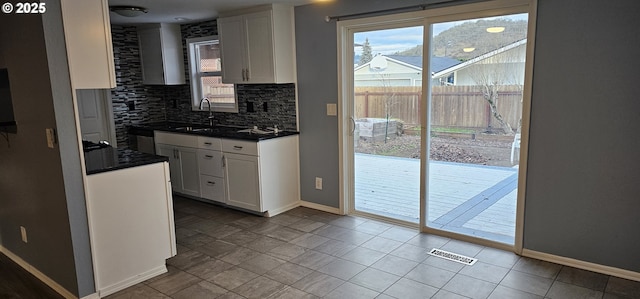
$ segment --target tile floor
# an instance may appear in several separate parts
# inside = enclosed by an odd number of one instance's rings
[[[107,297],[111,299],[132,298],[387,298],[604,298],[640,298],[640,282],[636,282],[518,256],[508,252],[432,235],[421,234],[414,230],[364,218],[335,215],[306,208],[297,208],[272,218],[264,218],[187,199],[176,197],[174,201],[178,255],[167,261],[169,272]],[[428,255],[427,250],[435,247],[477,258],[478,262],[471,267]]]

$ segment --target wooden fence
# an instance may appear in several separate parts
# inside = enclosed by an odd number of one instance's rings
[[[435,86],[432,90],[431,125],[438,127],[452,127],[485,129],[490,125],[496,128],[500,128],[498,122],[493,118],[488,104],[483,96],[481,86]],[[385,118],[387,110],[391,118],[403,120],[406,125],[420,125],[420,109],[421,87],[356,87],[355,94],[355,104],[356,118]],[[518,86],[504,86],[499,93],[497,104],[498,110],[503,117],[515,130],[518,126],[521,118],[522,104],[522,92]]]

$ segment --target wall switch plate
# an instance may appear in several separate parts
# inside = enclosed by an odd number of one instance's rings
[[[247,112],[255,112],[254,105],[254,103],[249,101],[246,101]]]
[[[327,115],[330,116],[337,116],[337,104],[331,103],[329,104],[327,104]]]
[[[26,228],[22,226],[20,226],[21,236],[22,240],[24,243],[28,243],[27,232],[26,233]]]
[[[46,130],[47,146],[50,148],[54,148],[56,141],[55,130],[52,128],[46,128]]]
[[[129,111],[135,110],[135,101],[132,100],[132,101],[127,102],[127,106]]]
[[[315,188],[318,190],[322,190],[322,178],[318,177],[316,177],[315,180]]]
[[[263,110],[264,112],[268,112],[268,104],[267,102],[263,102]]]

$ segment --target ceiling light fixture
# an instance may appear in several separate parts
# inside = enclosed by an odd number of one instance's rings
[[[136,17],[141,15],[147,13],[147,10],[145,8],[134,6],[111,6],[109,10],[121,16],[128,17]]]
[[[474,51],[476,49],[473,47],[465,47],[467,48],[463,48],[463,51],[467,53]]]
[[[492,33],[499,33],[504,31],[505,29],[505,27],[490,27],[486,29],[487,32]]]

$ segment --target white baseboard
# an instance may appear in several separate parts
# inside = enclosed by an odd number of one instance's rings
[[[335,214],[342,215],[339,208],[330,207],[328,206],[322,205],[315,203],[303,201],[300,201],[300,206],[301,206],[318,210],[326,212]]]
[[[267,211],[266,215],[264,216],[268,217],[272,217],[292,209],[297,207],[300,206],[300,201],[297,201],[283,207],[277,208],[279,209],[274,209]]]
[[[98,287],[99,297],[105,297],[109,295],[117,292],[124,289],[147,280],[154,277],[167,272],[166,264],[158,267],[130,278],[121,281],[112,285],[102,288]]]
[[[640,273],[618,268],[598,264],[550,254],[527,249],[523,249],[522,256],[528,257],[572,267],[613,276],[640,282]]]
[[[88,295],[81,298],[82,299],[100,299],[99,295],[97,293],[93,293],[93,294]]]
[[[61,295],[66,298],[71,299],[77,299],[78,297],[67,290],[52,279],[47,276],[15,254],[6,248],[0,245],[0,251],[25,270],[33,275],[48,286]]]

